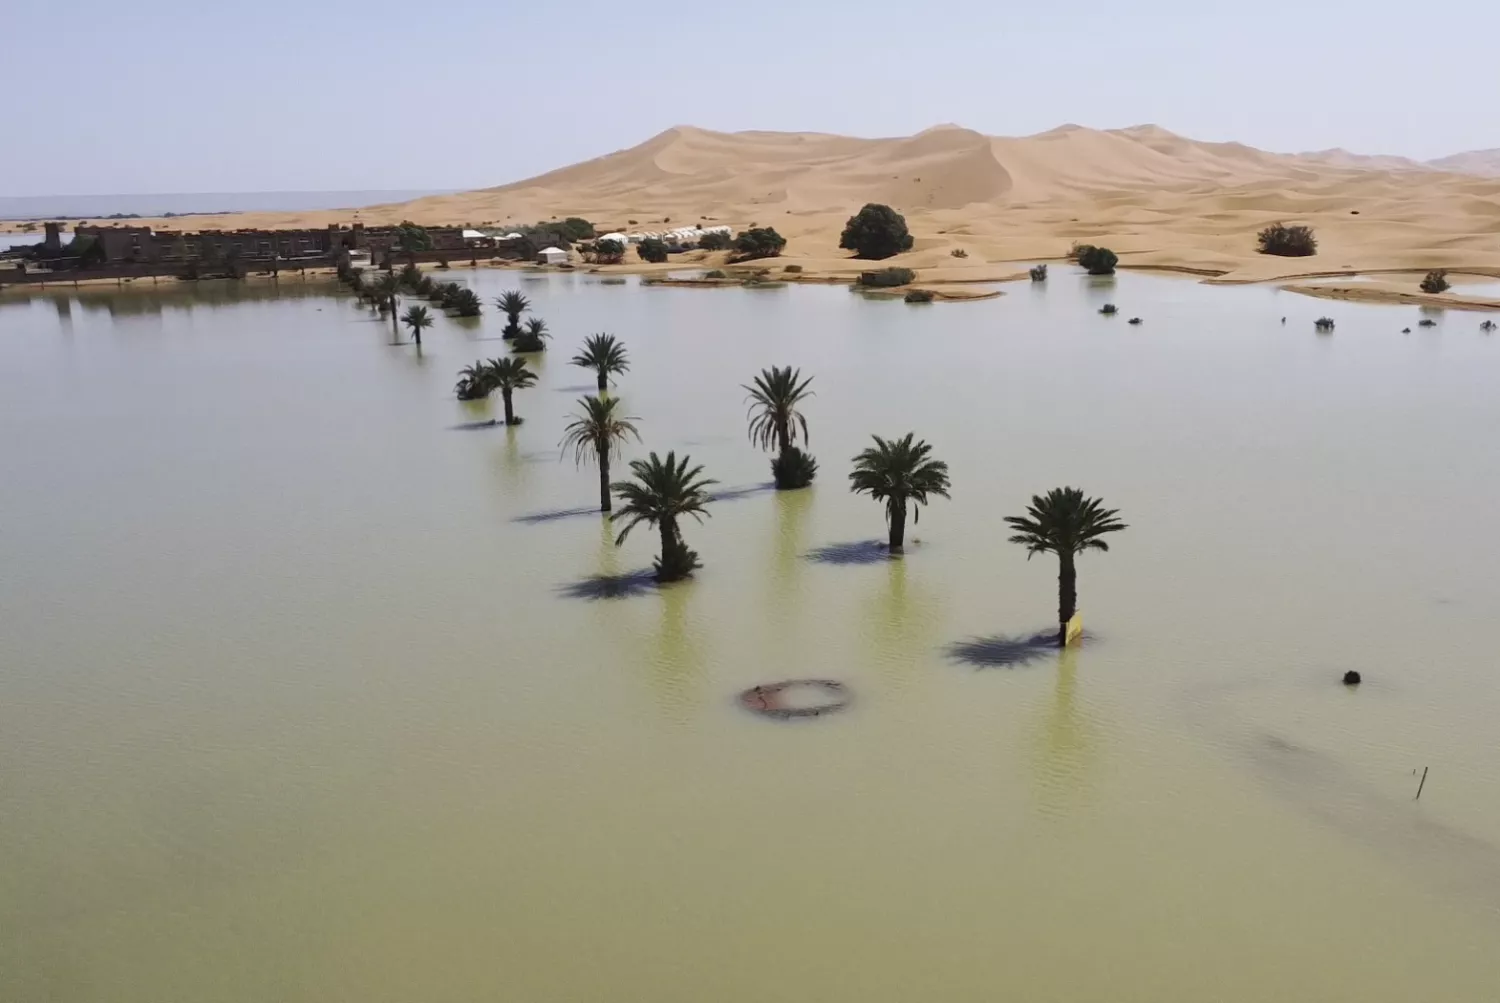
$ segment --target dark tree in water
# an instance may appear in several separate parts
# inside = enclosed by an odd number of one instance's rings
[[[409,307],[401,319],[402,323],[410,328],[414,340],[418,347],[422,346],[422,331],[432,326],[434,322],[425,306],[414,305]]]
[[[529,388],[535,385],[538,376],[527,368],[525,360],[513,356],[508,358],[491,359],[487,365],[490,387],[502,391],[505,425],[517,425],[519,421],[514,414],[512,395],[515,390]]]
[[[903,439],[888,441],[873,435],[875,445],[854,457],[855,469],[850,473],[851,489],[855,494],[867,494],[877,501],[884,501],[889,531],[889,547],[892,552],[900,552],[904,549],[905,526],[909,506],[916,506],[912,511],[914,523],[919,519],[920,506],[927,504],[929,496],[949,497],[950,481],[946,462],[931,458],[931,446],[924,441],[914,441],[914,433],[908,433]]]
[[[871,259],[883,259],[911,249],[913,241],[904,218],[887,204],[867,204],[854,216],[848,220],[840,238],[840,248],[855,251],[858,258]]]
[[[601,333],[588,336],[585,340],[583,350],[573,357],[571,364],[582,368],[591,369],[596,372],[598,389],[602,394],[607,390],[610,375],[625,372],[630,368],[625,348],[613,334]]]
[[[507,322],[502,332],[502,337],[507,340],[512,339],[521,333],[520,318],[530,306],[528,299],[518,291],[509,291],[495,300],[496,306],[507,316]]]
[[[799,435],[804,445],[809,439],[806,419],[797,406],[814,394],[809,388],[812,377],[801,378],[800,371],[788,366],[763,370],[746,388],[750,405],[748,415],[750,440],[760,448],[769,451],[774,447],[778,455],[773,461],[772,468],[777,488],[781,490],[807,487],[816,476],[817,461],[796,446]]]
[[[1118,511],[1104,508],[1100,500],[1086,497],[1080,489],[1066,487],[1054,489],[1044,496],[1034,496],[1025,516],[1005,517],[1014,534],[1009,541],[1027,547],[1029,557],[1038,553],[1055,553],[1059,560],[1059,645],[1066,644],[1067,625],[1077,611],[1076,556],[1087,549],[1107,552],[1109,548],[1103,536],[1128,528],[1117,519]]]
[[[564,455],[571,450],[579,467],[590,459],[597,464],[600,474],[601,510],[606,513],[611,512],[610,467],[612,457],[618,456],[623,443],[633,436],[639,442],[640,436],[634,423],[640,418],[615,414],[621,401],[614,397],[585,396],[578,401],[582,412],[574,415],[566,427],[562,447]]]
[[[634,480],[615,482],[611,488],[624,504],[611,518],[623,521],[624,525],[616,540],[617,545],[623,542],[633,528],[643,522],[658,528],[661,538],[661,554],[654,565],[657,579],[662,582],[676,581],[688,576],[701,565],[696,554],[683,543],[678,522],[681,517],[690,515],[700,522],[707,515],[706,506],[710,500],[707,488],[718,482],[702,477],[702,465],[689,468],[690,458],[685,455],[679,462],[671,451],[664,460],[653,451],[647,460],[633,460],[630,465]]]
[[[1280,256],[1310,256],[1316,254],[1317,242],[1313,230],[1305,225],[1287,226],[1279,222],[1271,225],[1260,231],[1258,235],[1258,253]]]

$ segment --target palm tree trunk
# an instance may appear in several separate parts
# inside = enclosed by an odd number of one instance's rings
[[[1074,557],[1070,552],[1059,555],[1059,628],[1058,643],[1060,647],[1066,645],[1068,624],[1077,611],[1076,572]]]
[[[608,381],[606,372],[602,369],[598,372],[597,382],[598,389],[601,394],[607,391]]]
[[[515,424],[512,401],[512,391],[507,388],[502,390],[502,394],[505,424],[510,426]]]
[[[776,434],[779,451],[782,455],[786,454],[791,445],[790,432],[788,424],[784,418],[776,422]]]
[[[605,514],[612,511],[612,503],[610,489],[609,464],[608,450],[599,452],[600,487],[601,497],[601,509]]]
[[[389,297],[389,308],[391,313],[393,324],[393,340],[399,341],[399,319],[397,315],[397,298],[393,295]]]
[[[904,546],[906,511],[904,500],[892,499],[889,505],[889,549],[893,552],[903,552]]]
[[[414,325],[412,326],[413,332],[413,336],[417,347],[420,348],[422,343],[421,333],[422,329],[420,325]]]

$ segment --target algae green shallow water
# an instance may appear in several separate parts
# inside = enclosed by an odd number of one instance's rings
[[[913,307],[826,287],[714,291],[607,286],[588,276],[452,272],[490,297],[519,284],[557,335],[537,388],[518,395],[521,428],[457,429],[479,416],[449,396],[458,367],[504,350],[494,309],[472,325],[441,318],[420,358],[367,313],[309,283],[0,296],[0,1000],[78,1003],[409,1001],[1140,1001],[1493,1001],[1500,983],[1500,683],[1492,653],[1500,584],[1489,523],[1500,484],[1500,346],[1466,313],[1406,336],[1419,312],[1131,275],[1098,284],[1056,267],[1046,288],[1012,284],[998,301]],[[605,329],[626,339],[634,365],[619,388],[652,449],[689,451],[728,492],[686,536],[707,565],[693,583],[590,600],[589,579],[649,566],[655,537],[640,532],[618,551],[590,505],[596,476],[557,458],[565,415],[591,378],[565,363],[585,335]],[[1032,493],[1066,482],[1103,495],[1131,524],[1109,553],[1082,559],[1080,587],[1089,644],[1064,657],[1014,644],[1053,620],[1056,566],[1006,543],[1003,523]],[[883,528],[880,507],[845,490],[848,461],[871,433],[924,435],[952,465],[954,499],[926,510],[904,561],[863,561]],[[792,363],[817,376],[808,415],[822,472],[813,490],[777,496],[744,432],[741,384],[762,366]],[[824,719],[770,722],[737,707],[740,689],[793,676],[845,681],[854,702]],[[1366,675],[1355,693],[1337,684],[1350,666]],[[1331,338],[1311,331],[1323,313],[1339,322]]]

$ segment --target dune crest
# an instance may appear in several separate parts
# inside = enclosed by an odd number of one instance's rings
[[[1025,137],[995,137],[946,122],[907,137],[859,138],[809,132],[719,132],[686,125],[674,126],[632,147],[499,187],[343,212],[246,215],[241,225],[322,225],[332,222],[423,222],[502,226],[576,214],[614,227],[713,220],[737,227],[773,225],[789,239],[787,257],[827,271],[857,267],[836,245],[847,216],[866,202],[885,202],[906,215],[917,242],[910,265],[970,272],[986,262],[1061,256],[1075,239],[1107,244],[1122,256],[1122,264],[1191,269],[1246,280],[1354,270],[1447,268],[1500,272],[1500,151],[1476,151],[1425,164],[1399,157],[1368,156],[1337,149],[1300,154],[1271,153],[1238,143],[1196,141],[1151,123],[1104,131],[1070,123]],[[1275,220],[1309,223],[1319,231],[1320,253],[1309,259],[1265,258],[1254,253],[1254,232]],[[177,220],[175,226],[222,226],[222,220]],[[964,250],[963,266],[951,259],[953,250]]]

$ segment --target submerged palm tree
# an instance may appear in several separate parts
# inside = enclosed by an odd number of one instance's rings
[[[1057,554],[1059,561],[1059,646],[1066,644],[1067,625],[1077,611],[1075,556],[1086,550],[1108,551],[1108,544],[1102,537],[1107,534],[1124,530],[1128,527],[1117,519],[1118,510],[1104,509],[1099,499],[1086,497],[1080,489],[1064,487],[1053,489],[1044,496],[1034,496],[1025,516],[1006,517],[1006,521],[1015,532],[1009,541],[1028,547],[1028,559],[1034,554],[1046,552]]]
[[[585,341],[583,350],[571,360],[571,364],[583,368],[596,370],[598,390],[603,394],[608,388],[609,375],[626,372],[629,368],[627,353],[623,346],[613,334],[601,333],[588,336]]]
[[[393,332],[398,332],[396,312],[399,305],[398,295],[401,291],[400,280],[394,273],[386,272],[381,274],[374,284],[372,291],[381,310],[389,310],[392,316]]]
[[[677,520],[689,514],[700,522],[707,513],[705,507],[710,499],[706,489],[718,481],[701,477],[702,465],[689,468],[690,458],[685,455],[679,462],[671,451],[664,460],[653,451],[647,460],[633,460],[630,465],[634,480],[615,482],[611,487],[623,503],[622,508],[612,516],[612,520],[623,520],[624,526],[616,539],[617,545],[623,542],[633,528],[643,522],[658,527],[661,537],[661,555],[654,564],[657,580],[663,582],[676,581],[689,575],[700,566],[696,552],[688,549],[682,541]]]
[[[422,331],[432,326],[434,322],[425,306],[415,305],[409,307],[400,321],[411,329],[415,343],[420,347],[422,339]]]
[[[464,367],[459,374],[459,379],[455,386],[455,392],[458,399],[466,401],[481,400],[488,397],[495,387],[489,364],[481,360],[477,360],[474,364]]]
[[[850,473],[851,489],[856,494],[869,494],[875,501],[885,501],[889,531],[889,549],[894,552],[903,551],[905,526],[909,501],[919,507],[913,511],[913,522],[918,521],[920,506],[927,504],[929,494],[947,498],[950,481],[946,462],[931,458],[931,446],[922,440],[914,441],[914,433],[908,433],[903,439],[888,441],[873,435],[876,446],[865,449],[854,458],[855,469]]]
[[[640,436],[635,424],[637,417],[616,415],[619,398],[609,397],[585,396],[578,401],[583,413],[572,416],[572,420],[566,427],[561,446],[565,455],[571,449],[579,466],[591,458],[598,464],[600,475],[601,510],[607,514],[612,509],[609,477],[611,457],[619,455],[623,443],[633,436],[639,442]]]
[[[530,388],[535,385],[538,376],[527,368],[525,360],[513,357],[490,359],[487,367],[491,388],[502,391],[505,425],[516,425],[521,422],[514,414],[512,397],[514,390]]]
[[[749,393],[749,437],[754,444],[768,451],[774,446],[779,451],[771,466],[777,489],[801,488],[810,484],[816,473],[816,460],[796,447],[799,428],[803,443],[809,442],[807,423],[798,406],[814,393],[809,388],[812,378],[802,379],[799,371],[789,366],[764,370],[745,388]]]
[[[546,347],[545,340],[550,339],[551,335],[547,330],[545,322],[539,318],[534,317],[527,320],[523,330],[513,339],[512,350],[519,353],[532,353],[544,351]]]
[[[520,317],[530,306],[528,299],[518,291],[509,291],[495,300],[496,305],[507,317],[507,322],[502,333],[503,338],[509,340],[515,337],[521,332],[520,323]]]

